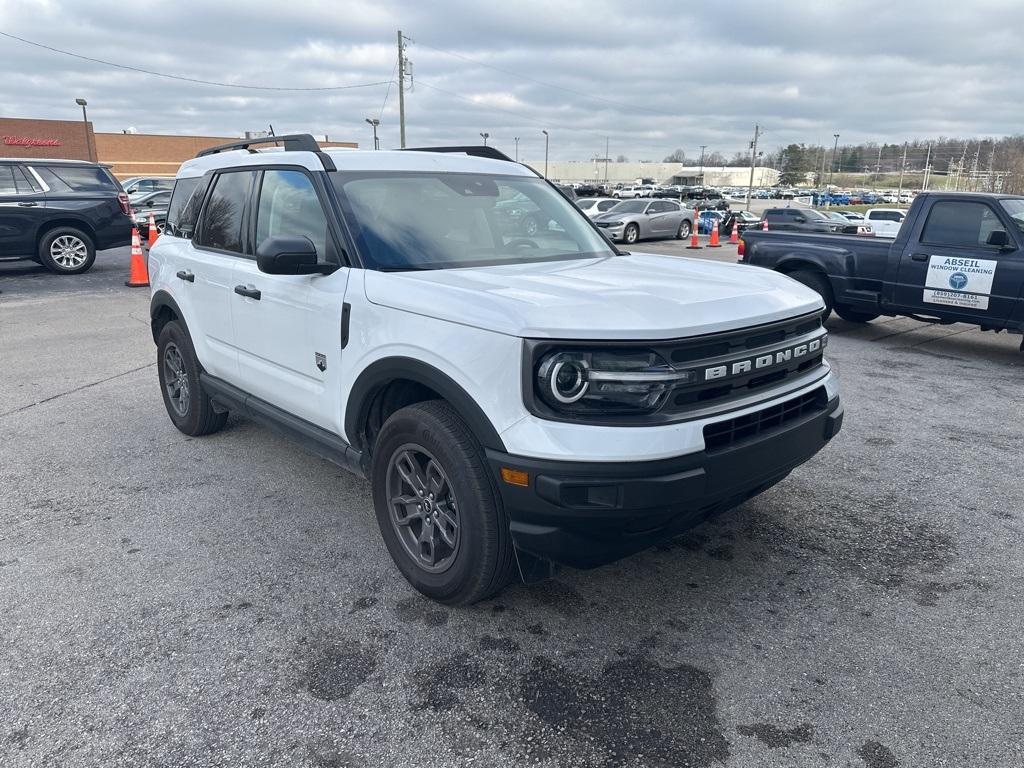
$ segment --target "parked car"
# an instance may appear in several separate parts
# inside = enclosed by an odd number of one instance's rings
[[[175,179],[171,177],[147,176],[149,177],[132,177],[121,182],[123,189],[131,198],[159,190],[165,190],[170,191],[173,187]]]
[[[133,221],[142,239],[146,240],[149,236],[149,217],[152,213],[157,232],[162,234],[166,220],[167,211],[171,196],[171,190],[158,190],[139,195],[130,200]]]
[[[600,213],[604,213],[620,203],[620,201],[613,198],[580,198],[575,201],[577,205],[589,218],[593,218]]]
[[[864,224],[870,226],[876,237],[895,238],[898,234],[902,224],[906,217],[908,211],[892,208],[871,208],[865,214]]]
[[[613,197],[621,199],[631,199],[643,196],[642,195],[642,188],[639,186],[628,185],[630,186],[623,186],[615,189],[612,194]]]
[[[834,211],[823,212],[827,218],[836,223],[839,227],[835,231],[846,234],[858,234],[858,224],[850,220],[843,212]]]
[[[621,240],[629,245],[645,238],[684,238],[690,236],[694,223],[694,211],[682,207],[679,203],[668,200],[648,200],[640,199],[625,201],[620,203],[607,212],[594,217],[594,223],[603,230],[613,240]]]
[[[81,161],[15,159],[0,159],[0,260],[29,259],[40,263],[52,272],[63,274],[79,274],[91,268],[98,250],[131,244],[131,223],[128,197],[106,166]]]
[[[737,225],[737,230],[739,234],[750,228],[760,226],[760,219],[757,215],[745,210],[738,211],[725,211],[721,230],[722,234],[731,234],[734,220]]]
[[[877,238],[802,235],[797,238],[786,232],[749,232],[742,238],[741,262],[782,272],[814,289],[821,295],[829,313],[833,308],[841,318],[853,322],[868,322],[881,314],[932,318],[941,323],[964,322],[989,330],[1024,333],[1024,197],[972,193],[930,192],[918,194],[893,242]]]
[[[767,220],[769,230],[794,231],[822,233],[833,233],[840,230],[840,225],[824,214],[812,209],[791,207],[787,208],[767,208],[761,218],[762,223]]]
[[[164,233],[149,254],[151,333],[156,346],[154,378],[170,422],[190,439],[219,431],[232,413],[270,425],[333,463],[366,478],[382,539],[397,569],[421,594],[449,605],[463,605],[489,598],[518,576],[541,578],[558,563],[589,569],[649,548],[774,486],[824,447],[840,430],[844,416],[837,382],[824,355],[827,339],[820,296],[782,275],[739,265],[616,251],[581,212],[541,178],[491,147],[383,152],[323,150],[310,135],[275,137],[284,151],[251,151],[259,139],[212,148],[181,165]],[[532,201],[561,237],[505,237],[492,225],[495,204],[521,195]],[[202,447],[185,439],[170,447],[187,466],[245,436],[237,433]],[[315,520],[312,537],[345,530],[344,522]],[[310,474],[329,486],[334,476],[314,458]],[[363,545],[346,556],[374,558],[378,548]]]
[[[858,212],[852,211],[841,211],[840,213],[849,220],[859,223],[864,223],[864,215]]]

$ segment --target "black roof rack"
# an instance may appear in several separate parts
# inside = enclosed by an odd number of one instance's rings
[[[323,152],[317,141],[309,134],[290,134],[292,135],[271,136],[249,139],[219,145],[204,149],[197,153],[196,157],[209,156],[223,152],[241,149],[255,152],[251,147],[252,145],[267,144],[283,144],[284,151],[307,151],[316,153],[320,158],[326,171],[334,171],[336,168],[330,156]]]
[[[510,162],[516,162],[496,148],[489,146],[442,146],[440,147],[411,147],[405,148],[405,151],[413,151],[447,153],[461,153],[472,156],[493,159]]]

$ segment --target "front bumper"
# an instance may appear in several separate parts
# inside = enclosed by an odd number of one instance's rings
[[[611,240],[622,240],[625,228],[625,224],[617,227],[608,227],[599,225],[602,232],[604,232]]]
[[[516,546],[531,555],[578,568],[594,568],[642,550],[693,527],[714,514],[736,506],[780,481],[793,469],[810,458],[841,430],[844,410],[838,396],[826,401],[825,388],[820,389],[821,403],[791,418],[779,418],[777,426],[766,420],[764,428],[751,429],[749,416],[734,427],[735,440],[726,445],[716,438],[716,447],[672,458],[637,462],[582,462],[533,459],[487,450],[487,458],[506,511]],[[502,481],[502,467],[528,472],[529,484],[523,488]]]

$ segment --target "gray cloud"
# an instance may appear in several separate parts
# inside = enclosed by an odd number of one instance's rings
[[[756,121],[762,125],[767,148],[791,142],[830,142],[835,131],[846,141],[898,141],[942,135],[985,136],[1019,133],[1022,114],[1016,98],[1024,57],[1018,38],[1024,7],[1013,1],[804,3],[739,0],[723,5],[694,5],[667,1],[628,4],[606,0],[532,0],[487,4],[469,0],[260,3],[182,1],[156,6],[80,0],[0,1],[0,30],[94,57],[195,78],[273,86],[306,87],[348,85],[393,79],[396,28],[410,35],[416,85],[407,100],[409,141],[413,144],[477,142],[482,130],[511,154],[514,136],[521,136],[520,155],[534,160],[543,154],[542,127],[551,131],[553,158],[580,159],[603,153],[606,135],[613,155],[659,160],[677,146],[694,155],[702,143],[727,155],[745,148]],[[365,116],[382,116],[382,146],[398,144],[397,92],[384,86],[318,93],[249,91],[178,82],[91,64],[0,38],[3,115],[74,119],[74,97],[86,96],[97,129],[234,135],[272,123],[278,132],[301,130],[369,142]]]

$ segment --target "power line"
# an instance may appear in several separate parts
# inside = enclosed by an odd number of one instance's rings
[[[635,105],[585,93],[534,78],[484,62],[476,60],[462,54],[441,49],[419,41],[410,39],[414,44],[423,46],[439,53],[461,59],[470,63],[497,71],[539,85],[579,96],[584,98],[634,110],[643,111],[670,117],[680,117],[676,113]]]
[[[206,85],[249,90],[257,90],[281,92],[297,92],[336,91],[386,85],[390,84],[390,80],[359,84],[338,86],[302,87],[285,87],[265,86],[219,82],[159,72],[108,61],[79,54],[20,37],[0,30],[0,36],[15,40],[45,50],[89,62],[102,65],[168,79]]]
[[[383,102],[379,112],[378,119],[380,121],[383,117],[383,112],[386,106],[389,96],[391,87],[394,83],[395,77],[398,67],[397,60],[392,72],[391,78],[388,82],[388,84]]]

